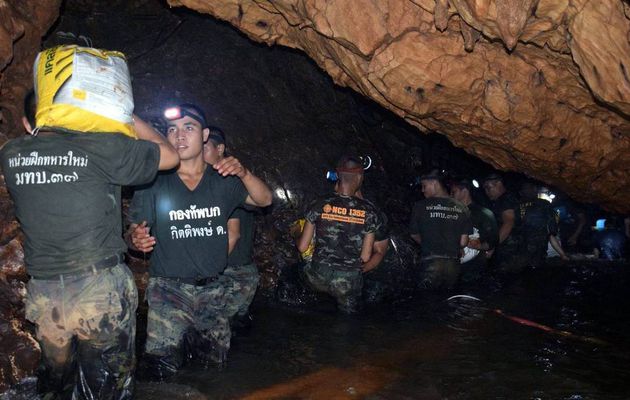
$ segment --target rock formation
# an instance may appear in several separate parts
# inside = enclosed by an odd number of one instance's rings
[[[4,142],[8,136],[12,136],[22,132],[20,120],[22,113],[22,101],[26,93],[32,86],[32,65],[36,55],[40,48],[42,38],[58,17],[61,0],[48,0],[28,1],[0,1],[0,143]]]
[[[0,178],[0,299],[0,389],[0,393],[5,391],[10,385],[18,384],[25,378],[32,376],[39,363],[40,350],[30,331],[24,318],[23,300],[27,278],[24,266],[22,246],[17,223],[13,214],[12,203],[7,193],[3,178]],[[37,1],[0,1],[0,143],[4,143],[7,137],[21,132],[22,100],[26,92],[32,85],[32,65],[35,55],[39,51],[42,37],[58,17],[61,0],[39,0]]]
[[[229,22],[254,40],[303,50],[340,85],[350,87],[398,114],[423,132],[434,130],[446,135],[453,143],[500,169],[520,171],[565,190],[578,200],[601,203],[611,209],[628,212],[630,165],[630,20],[630,7],[620,0],[397,0],[386,2],[367,0],[231,0],[168,0],[171,6],[185,6]]]

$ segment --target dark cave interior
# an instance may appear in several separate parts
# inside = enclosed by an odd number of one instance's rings
[[[205,110],[210,122],[226,131],[228,150],[270,185],[274,194],[273,206],[258,214],[256,221],[255,257],[262,276],[257,302],[266,304],[272,301],[282,271],[299,261],[289,230],[313,198],[333,189],[325,174],[342,154],[370,155],[373,164],[365,176],[364,193],[388,216],[397,248],[388,254],[383,265],[370,279],[381,289],[375,291],[377,300],[396,298],[392,293],[400,291],[408,277],[409,270],[418,260],[418,254],[407,234],[407,226],[413,202],[423,197],[417,180],[422,173],[435,168],[447,171],[450,175],[478,180],[495,170],[492,166],[455,146],[437,132],[421,133],[403,119],[350,89],[336,86],[331,78],[303,53],[280,46],[271,47],[253,42],[229,24],[185,8],[171,8],[162,0],[65,0],[59,18],[43,39],[42,48],[63,44],[77,44],[122,51],[127,57],[133,84],[136,113],[158,127],[164,107],[187,102],[195,103]],[[19,295],[24,293],[25,274],[19,242],[20,237],[4,182],[0,198],[4,221],[0,252],[5,263],[0,280],[0,291],[10,304],[2,310],[4,332],[20,332],[0,346],[17,357],[27,375],[36,368],[33,339],[22,332],[34,329],[24,320]],[[130,262],[139,288],[144,289],[147,283],[146,260],[133,253]],[[161,391],[143,387],[144,399],[182,395],[174,385]],[[16,373],[4,360],[0,360],[4,375],[0,377],[0,392],[15,382]],[[509,190],[516,191],[520,183],[529,178],[523,173],[505,172]],[[596,205],[585,205],[593,221],[609,214]],[[244,394],[232,388],[222,394],[226,398]],[[394,390],[382,398],[406,398]],[[480,189],[476,194],[481,203],[488,201]],[[21,320],[19,329],[7,327],[14,320]],[[439,394],[427,391],[424,398],[439,398]],[[128,190],[124,195],[126,206],[132,193]],[[560,194],[558,189],[547,187],[549,191]],[[8,351],[17,342],[17,350]],[[613,393],[625,393],[622,388]],[[515,394],[506,389],[507,396]]]

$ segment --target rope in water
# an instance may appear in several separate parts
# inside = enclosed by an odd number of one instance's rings
[[[601,345],[608,345],[608,343],[600,339],[576,334],[568,331],[560,330],[523,318],[507,314],[500,309],[495,309],[492,311],[496,314],[521,325],[532,327],[541,330],[545,332],[586,342]],[[456,295],[448,298],[447,301],[459,298],[463,298],[478,301],[483,301],[476,297],[468,295]]]

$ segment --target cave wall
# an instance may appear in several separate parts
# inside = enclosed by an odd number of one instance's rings
[[[0,144],[5,142],[7,138],[22,132],[20,119],[22,115],[22,107],[24,95],[32,86],[32,65],[36,55],[40,48],[42,38],[58,17],[62,0],[25,0],[21,1],[0,1]]]
[[[0,393],[33,375],[39,363],[40,349],[32,334],[33,330],[24,318],[23,299],[25,292],[26,272],[24,268],[23,255],[19,230],[13,211],[12,203],[6,189],[4,178],[0,175],[0,370]],[[23,1],[0,1],[0,146],[9,138],[22,133],[21,124],[23,97],[32,86],[32,64],[36,55],[40,48],[42,38],[54,22],[58,18],[61,0],[25,0]],[[5,394],[11,399],[12,393]]]
[[[598,203],[618,211],[629,211],[630,178],[630,57],[628,5],[620,0],[399,0],[383,1],[361,0],[230,0],[167,0],[171,6],[185,6],[229,22],[254,40],[271,45],[277,44],[302,50],[330,75],[338,85],[350,87],[396,113],[423,132],[434,130],[446,135],[454,144],[490,163],[498,169],[520,171],[564,190],[579,200]]]

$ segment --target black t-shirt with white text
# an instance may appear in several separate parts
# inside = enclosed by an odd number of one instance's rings
[[[152,236],[156,237],[156,244],[152,253],[149,271],[152,277],[204,278],[216,276],[225,269],[227,260],[228,241],[227,220],[234,210],[246,200],[247,192],[240,179],[234,176],[224,177],[208,166],[195,190],[189,190],[176,172],[160,173],[152,185],[135,191],[129,213],[131,222],[136,223],[147,221]]]
[[[423,257],[435,256],[453,258],[460,258],[460,245],[461,235],[473,234],[473,229],[469,209],[462,203],[448,197],[434,197],[425,199],[415,203],[410,222],[410,234],[420,234],[421,240],[421,252]]]
[[[0,153],[0,157],[7,186],[13,198],[17,217],[26,236],[24,244],[25,258],[28,273],[36,278],[49,278],[57,275],[76,272],[107,257],[126,251],[126,246],[122,238],[121,197],[121,186],[145,184],[153,179],[158,170],[160,156],[159,147],[154,143],[132,139],[121,134],[109,133],[43,133],[37,136],[25,136],[8,142]]]

